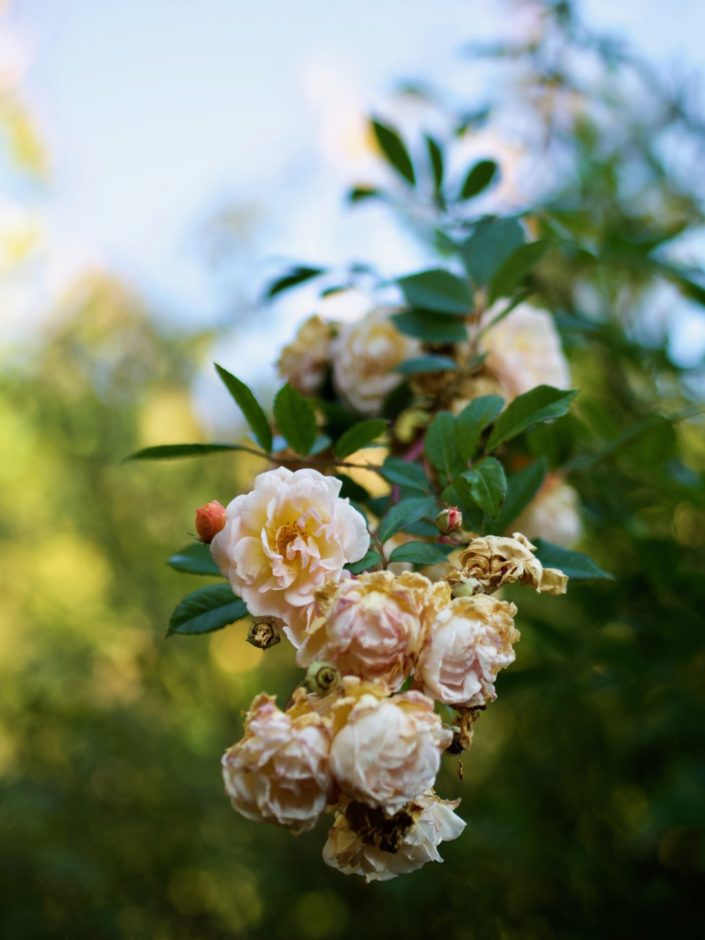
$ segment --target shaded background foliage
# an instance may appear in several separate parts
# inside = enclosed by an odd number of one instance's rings
[[[508,78],[497,102],[458,101],[431,85],[400,88],[442,115],[447,141],[484,121],[485,106],[521,109],[550,173],[528,209],[535,229],[564,236],[531,274],[532,300],[554,312],[581,393],[573,416],[528,435],[527,447],[565,469],[584,500],[585,549],[617,578],[611,583],[576,585],[560,600],[522,594],[518,663],[498,681],[499,700],[480,722],[462,783],[450,758],[438,786],[445,796],[460,796],[468,828],[461,839],[444,847],[445,863],[390,883],[369,886],[326,869],[320,859],[321,832],[298,837],[236,817],[222,795],[218,755],[240,735],[242,710],[261,687],[285,697],[298,678],[285,645],[264,654],[247,646],[237,625],[206,638],[163,638],[169,611],[190,584],[160,562],[187,539],[192,507],[245,486],[257,464],[239,455],[165,465],[119,465],[125,454],[168,433],[176,441],[201,435],[187,390],[213,342],[212,334],[186,335],[159,325],[133,296],[109,277],[96,276],[80,285],[31,354],[4,369],[0,410],[0,564],[4,575],[0,665],[3,706],[0,733],[3,936],[112,938],[345,937],[360,934],[463,938],[657,936],[667,930],[697,933],[703,925],[705,742],[705,658],[702,635],[705,594],[705,453],[702,415],[702,364],[682,366],[669,345],[669,313],[680,301],[703,305],[705,282],[682,248],[702,228],[702,120],[687,97],[663,84],[618,43],[587,34],[568,3],[547,4],[541,31],[522,46],[467,50],[502,62]],[[435,251],[445,249],[437,231],[454,223],[423,179],[415,189],[391,184],[390,208]]]

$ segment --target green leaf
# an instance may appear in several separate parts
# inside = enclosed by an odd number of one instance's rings
[[[248,612],[245,603],[234,595],[228,584],[216,584],[197,589],[181,600],[172,614],[167,635],[182,634],[203,634],[220,629],[246,616]]]
[[[395,548],[389,556],[389,562],[403,562],[424,565],[430,565],[445,561],[448,553],[439,545],[427,542],[409,542]]]
[[[467,280],[459,277],[446,270],[438,268],[420,272],[400,278],[397,281],[409,306],[447,314],[466,316],[472,311],[473,303],[472,291]]]
[[[510,475],[507,480],[507,491],[502,511],[492,526],[494,532],[500,534],[509,528],[535,496],[542,484],[547,470],[547,462],[542,459]]]
[[[381,475],[389,482],[404,487],[426,493],[430,489],[430,484],[422,467],[398,457],[387,457],[381,468]]]
[[[411,310],[393,315],[392,318],[398,330],[404,334],[417,338],[429,343],[458,343],[467,340],[467,329],[464,323],[455,316],[441,315],[435,312],[419,310]]]
[[[424,443],[425,455],[434,467],[448,480],[452,479],[466,467],[466,463],[459,454],[455,434],[455,417],[449,412],[439,412],[428,427]]]
[[[490,303],[501,296],[510,294],[514,289],[527,275],[545,254],[550,243],[546,240],[538,240],[521,246],[507,258],[492,278],[489,290]]]
[[[382,418],[365,420],[354,425],[343,433],[334,446],[334,452],[338,458],[344,458],[367,446],[387,430],[387,422]]]
[[[287,383],[280,389],[275,398],[273,410],[278,429],[295,452],[301,455],[308,454],[316,441],[317,429],[315,412],[312,403],[297,390]]]
[[[382,562],[381,556],[377,551],[370,549],[363,558],[356,562],[346,564],[345,568],[353,574],[357,574],[375,567]]]
[[[242,446],[224,443],[194,443],[158,445],[141,449],[126,457],[124,461],[137,460],[160,460],[199,456],[202,456],[230,451],[241,451],[246,449]]]
[[[267,453],[271,453],[272,443],[272,435],[269,423],[261,407],[249,387],[216,362],[215,367],[220,377],[250,426],[257,441]]]
[[[457,448],[463,460],[467,461],[471,460],[475,453],[482,433],[499,415],[504,405],[504,399],[498,395],[479,396],[471,401],[456,418],[455,431]]]
[[[378,146],[389,163],[411,186],[415,185],[416,178],[413,164],[405,144],[397,131],[389,126],[377,120],[373,119],[370,123]]]
[[[493,457],[487,457],[480,461],[470,470],[461,475],[469,484],[472,497],[478,506],[491,517],[497,517],[507,493],[507,481],[502,464]]]
[[[411,375],[444,371],[457,371],[458,365],[454,360],[446,356],[434,355],[427,355],[406,360],[392,370],[405,375]]]
[[[535,543],[537,548],[536,555],[544,567],[558,568],[572,580],[582,580],[603,579],[614,580],[613,576],[601,568],[588,556],[580,552],[569,550],[549,542],[536,538]]]
[[[384,542],[397,532],[430,514],[434,511],[436,504],[435,497],[411,497],[396,504],[390,509],[380,522],[377,535],[380,541]]]
[[[460,190],[460,198],[464,200],[469,199],[477,195],[489,186],[495,179],[498,174],[499,167],[494,160],[481,160],[474,164],[469,171]]]
[[[354,204],[371,199],[380,198],[384,198],[384,193],[380,190],[373,187],[360,185],[362,186],[356,186],[350,189],[347,195],[347,201]]]
[[[220,577],[221,573],[212,558],[209,545],[199,542],[193,542],[170,557],[167,562],[169,566],[178,571],[191,574]]]
[[[265,293],[266,297],[271,298],[284,291],[314,278],[323,273],[324,269],[319,267],[301,266],[295,266],[278,278],[269,284]]]
[[[555,419],[567,413],[571,403],[577,394],[576,390],[562,390],[544,385],[540,385],[513,400],[499,417],[495,423],[487,445],[487,450],[492,451],[502,443],[518,435],[537,423]]]
[[[476,283],[482,285],[489,283],[506,259],[520,246],[525,242],[525,235],[522,226],[515,218],[497,219],[488,218],[480,221],[471,235],[460,247],[461,256],[468,272]]]
[[[442,148],[438,141],[432,135],[426,134],[425,140],[433,177],[434,191],[437,197],[441,197],[443,183],[444,171],[444,158]]]

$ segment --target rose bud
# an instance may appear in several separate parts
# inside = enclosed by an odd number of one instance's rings
[[[226,521],[226,511],[224,506],[217,500],[213,500],[196,510],[195,519],[195,527],[199,538],[203,543],[210,544],[216,534],[224,528]]]
[[[441,534],[447,535],[460,530],[463,524],[463,519],[462,512],[456,507],[449,507],[438,513],[435,521],[438,529]]]

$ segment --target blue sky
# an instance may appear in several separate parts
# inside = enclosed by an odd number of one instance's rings
[[[53,160],[51,185],[43,204],[53,243],[66,257],[66,276],[86,262],[103,264],[140,288],[165,313],[201,323],[228,314],[223,282],[206,263],[203,235],[210,212],[225,202],[242,207],[247,238],[236,244],[243,283],[233,285],[232,308],[260,284],[273,259],[290,257],[329,260],[367,252],[393,270],[414,265],[416,249],[379,214],[349,214],[341,207],[341,195],[349,180],[365,175],[365,154],[355,154],[355,117],[371,107],[384,107],[386,89],[399,75],[436,73],[453,61],[460,43],[520,27],[523,12],[500,0],[307,0],[20,0],[10,10],[10,22],[30,54],[23,86],[44,131]],[[587,0],[582,6],[585,18],[596,27],[612,28],[665,67],[701,72],[705,4],[686,0]],[[254,328],[248,337],[253,357],[261,357],[272,333]]]

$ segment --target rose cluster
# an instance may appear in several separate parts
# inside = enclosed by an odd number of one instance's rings
[[[513,663],[519,634],[514,625],[516,606],[493,595],[500,587],[513,582],[531,585],[539,592],[563,593],[568,579],[559,571],[542,567],[526,537],[465,537],[457,554],[431,579],[420,572],[379,569],[352,575],[345,566],[360,560],[369,549],[370,537],[364,517],[340,493],[341,481],[313,470],[278,468],[258,475],[252,492],[237,497],[219,514],[212,503],[201,512],[201,525],[208,523],[212,557],[253,616],[269,618],[273,629],[281,628],[296,650],[297,663],[308,669],[306,682],[297,688],[283,711],[269,695],[258,695],[247,713],[244,737],[226,752],[222,764],[226,790],[235,809],[250,819],[278,824],[298,833],[311,829],[325,812],[334,816],[322,856],[330,866],[374,880],[385,880],[440,859],[438,845],[461,834],[465,824],[454,812],[457,804],[439,798],[433,789],[444,751],[458,752],[469,745],[474,719],[495,697],[497,672]]]

